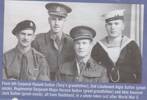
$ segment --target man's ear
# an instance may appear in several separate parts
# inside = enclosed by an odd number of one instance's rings
[[[19,33],[18,33],[14,35],[18,40],[18,37]]]

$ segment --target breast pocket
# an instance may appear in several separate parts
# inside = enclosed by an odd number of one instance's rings
[[[60,74],[60,80],[67,81],[74,81],[74,76],[72,75]]]
[[[92,71],[88,72],[87,71],[83,73],[83,81],[88,82],[99,82],[101,79],[102,74],[99,72],[90,72]]]

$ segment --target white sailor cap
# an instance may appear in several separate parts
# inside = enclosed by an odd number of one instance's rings
[[[125,9],[121,9],[119,10],[114,10],[103,15],[103,16],[105,19],[105,21],[106,23],[113,20],[118,20],[119,19],[124,20],[124,15]]]

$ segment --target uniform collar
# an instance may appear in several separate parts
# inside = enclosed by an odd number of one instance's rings
[[[106,44],[106,38],[108,37],[106,37],[103,39],[97,42],[102,46],[102,47],[107,54],[108,56],[115,65],[117,63],[119,58],[121,54],[123,49],[132,41],[134,40],[128,38],[127,36],[123,36],[122,41],[122,43],[120,47],[120,51],[118,59],[117,58],[116,62],[113,62],[113,61],[109,54],[107,53],[109,52],[108,48]],[[113,48],[113,47],[112,46],[112,48]]]
[[[84,62],[85,64],[84,68],[81,69],[84,70],[95,67],[93,59],[92,60],[91,55],[88,59],[84,59],[88,61]],[[75,69],[77,74],[80,75],[81,74],[80,65],[80,60],[79,62],[76,58],[75,60],[76,68]],[[74,65],[73,67],[75,67]]]
[[[51,31],[49,31],[49,35],[50,39],[55,40],[56,39],[56,35]],[[63,39],[65,41],[67,37],[66,36],[63,32],[62,34],[61,38],[61,42]]]
[[[94,64],[95,64],[94,60],[91,56],[87,62],[87,67],[91,67],[91,68],[95,66]]]
[[[76,57],[76,61],[79,63],[82,62],[86,64],[90,58],[90,55],[86,56],[86,57],[82,59],[78,59],[78,57]]]
[[[24,53],[19,49],[18,44],[15,48],[16,53],[18,56],[20,60],[22,56],[25,55],[26,55],[26,56],[31,54],[32,50],[32,48],[31,48],[26,52]]]
[[[120,48],[121,50],[128,44],[132,41],[134,40],[130,39],[126,36],[122,36],[122,43]],[[107,51],[107,47],[108,49],[107,44],[107,37],[105,37],[105,38],[97,42]]]
[[[93,64],[94,60],[90,55],[89,57],[88,57],[84,59],[84,63],[86,64],[86,67],[94,67],[90,65]],[[76,64],[79,64],[80,62],[80,60],[79,62],[76,58],[75,60]]]

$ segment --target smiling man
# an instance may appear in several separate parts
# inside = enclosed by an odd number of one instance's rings
[[[49,3],[45,6],[48,11],[49,16],[48,21],[50,25],[50,29],[49,32],[45,33],[42,33],[36,36],[36,38],[32,44],[33,47],[37,50],[45,55],[49,65],[50,65],[51,69],[51,73],[50,71],[51,76],[51,80],[56,80],[56,73],[60,66],[65,62],[69,60],[73,59],[74,55],[73,48],[73,43],[71,38],[66,34],[63,31],[64,24],[66,20],[67,15],[73,10],[69,7],[63,4],[59,3]]]
[[[75,54],[75,59],[71,61],[64,63],[62,67],[61,65],[59,72],[58,77],[59,80],[68,81],[88,82],[108,82],[107,73],[106,69],[102,66],[101,65],[96,63],[96,61],[92,58],[91,57],[91,53],[93,38],[95,37],[96,33],[93,29],[87,26],[79,26],[75,27],[71,30],[70,35],[73,38],[74,42],[74,48],[76,55]]]
[[[49,71],[49,67],[45,58],[43,55],[31,47],[31,42],[34,40],[36,27],[34,22],[30,20],[24,20],[17,24],[15,28],[14,28],[12,32],[16,37],[18,41],[17,46],[11,50],[10,50],[4,54],[3,59],[3,66],[4,64],[3,71],[3,79],[21,80],[48,80],[50,79],[48,71]]]

